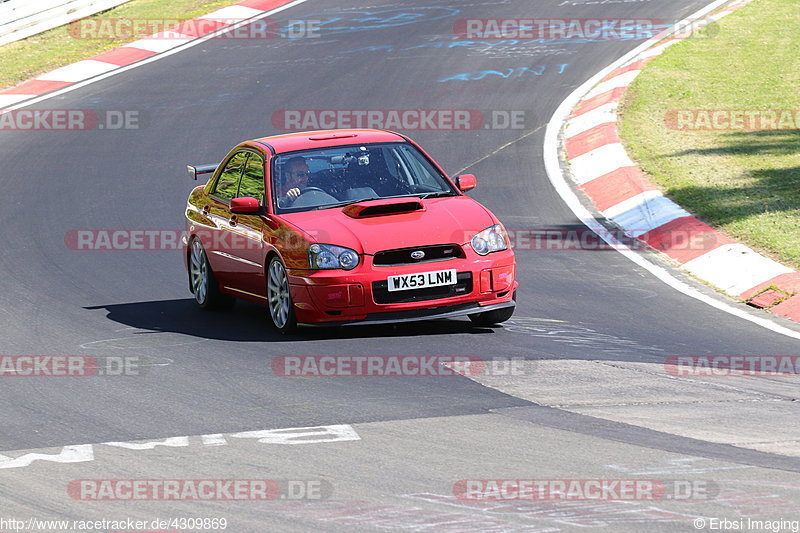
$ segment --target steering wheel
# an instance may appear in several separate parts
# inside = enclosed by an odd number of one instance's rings
[[[306,186],[308,187],[303,187],[300,191],[300,195],[304,194],[307,192],[318,191],[327,194],[327,192],[322,189],[318,187],[310,186]]]

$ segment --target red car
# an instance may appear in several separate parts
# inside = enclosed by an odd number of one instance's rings
[[[463,193],[476,186],[476,178],[468,173],[451,180],[417,144],[401,134],[377,130],[331,130],[280,135],[244,142],[235,147],[219,165],[189,166],[190,176],[211,175],[207,183],[192,190],[186,207],[185,261],[194,298],[201,308],[223,307],[238,297],[265,304],[275,328],[284,333],[302,325],[338,325],[388,323],[468,315],[478,325],[492,325],[511,318],[516,304],[515,260],[505,230],[493,213]]]

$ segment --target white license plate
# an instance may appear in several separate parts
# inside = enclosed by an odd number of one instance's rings
[[[457,282],[457,273],[456,269],[444,270],[414,274],[391,276],[387,277],[388,289],[391,292],[395,291],[410,290],[431,287],[449,285],[455,285]]]

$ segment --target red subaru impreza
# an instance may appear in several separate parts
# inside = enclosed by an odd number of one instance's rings
[[[201,308],[223,307],[238,297],[265,304],[275,328],[285,333],[301,325],[338,325],[387,323],[464,316],[481,326],[503,322],[513,315],[516,294],[515,261],[503,224],[486,208],[463,193],[477,185],[474,175],[464,174],[451,180],[417,144],[401,134],[377,130],[331,130],[280,135],[244,142],[234,148],[219,165],[188,166],[191,176],[211,175],[207,183],[192,190],[186,207],[185,261],[194,298]]]

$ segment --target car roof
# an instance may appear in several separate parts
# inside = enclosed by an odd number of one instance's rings
[[[271,136],[255,139],[249,142],[265,144],[271,146],[276,154],[299,150],[357,144],[361,144],[381,142],[404,142],[406,138],[396,133],[384,130],[368,129],[336,129],[332,130],[323,130],[300,132]]]

